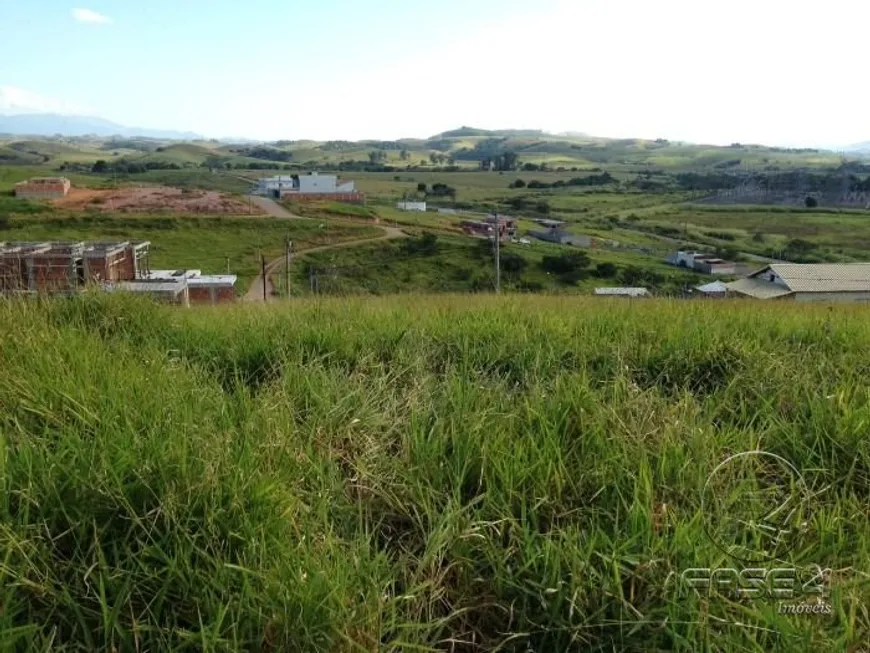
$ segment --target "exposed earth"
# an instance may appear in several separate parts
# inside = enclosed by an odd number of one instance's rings
[[[182,189],[163,186],[149,186],[145,187],[125,187],[112,190],[101,190],[82,188],[73,188],[67,197],[53,201],[55,206],[77,210],[94,209],[115,212],[138,212],[149,213],[162,212],[204,214],[250,215],[261,215],[265,212],[262,207],[249,201],[216,191]]]

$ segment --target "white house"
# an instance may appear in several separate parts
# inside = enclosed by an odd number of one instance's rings
[[[405,211],[413,211],[426,212],[427,208],[427,205],[425,201],[420,202],[418,201],[401,201],[397,203],[397,209]]]
[[[719,274],[728,275],[736,273],[736,265],[732,262],[726,261],[713,255],[704,254],[692,251],[677,251],[669,256],[665,261],[679,267],[683,267],[708,274]]]
[[[306,175],[278,176],[260,179],[256,190],[257,194],[276,197],[280,197],[282,193],[319,194],[347,194],[356,192],[354,181],[340,182],[336,175],[321,175],[317,173]]]
[[[730,293],[761,299],[781,299],[802,302],[870,302],[870,263],[844,263],[840,264],[773,264],[745,278],[726,284]]]

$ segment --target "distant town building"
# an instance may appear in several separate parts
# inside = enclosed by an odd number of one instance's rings
[[[71,186],[70,180],[64,177],[43,177],[39,178],[34,178],[21,182],[15,184],[14,188],[15,196],[22,199],[30,199],[39,200],[63,198],[69,193]]]
[[[365,203],[365,194],[357,191],[353,181],[340,181],[336,175],[321,175],[317,173],[305,175],[278,176],[260,179],[254,193],[277,199],[291,199],[301,201],[328,199],[356,203]]]
[[[667,257],[666,262],[679,267],[683,267],[707,274],[712,274],[731,275],[736,274],[736,264],[732,262],[726,261],[714,255],[700,253],[692,251],[678,251]]]
[[[798,302],[870,302],[870,263],[814,264],[790,264],[773,264],[742,279],[726,284],[729,294],[760,299],[771,299],[790,300]]]
[[[427,208],[427,203],[424,201],[420,202],[416,201],[401,201],[397,203],[397,209],[405,211],[411,211],[426,212]]]
[[[198,301],[214,303],[231,301],[235,298],[234,288],[237,278],[232,275],[202,275],[199,270],[185,271],[151,271],[149,260],[150,241],[77,242],[16,242],[0,243],[0,292],[8,294],[33,294],[40,293],[70,295],[79,292],[88,286],[100,288],[108,292],[123,291],[148,293],[165,300],[185,304]]]

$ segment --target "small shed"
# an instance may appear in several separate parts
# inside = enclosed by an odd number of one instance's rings
[[[646,297],[650,296],[648,289],[641,287],[605,287],[603,288],[596,288],[593,293],[597,296],[608,296],[633,298],[638,297]]]

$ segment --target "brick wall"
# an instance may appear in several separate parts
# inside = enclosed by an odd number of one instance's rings
[[[366,200],[366,194],[357,192],[351,193],[310,193],[288,192],[281,192],[281,199],[288,199],[296,201],[334,201],[358,204],[365,204]]]
[[[235,292],[232,287],[220,286],[189,286],[189,298],[191,303],[229,303],[235,301]]]
[[[35,290],[42,291],[71,289],[76,286],[76,273],[70,256],[54,256],[52,257],[32,257],[32,272]],[[27,271],[25,263],[25,283],[27,283]]]

